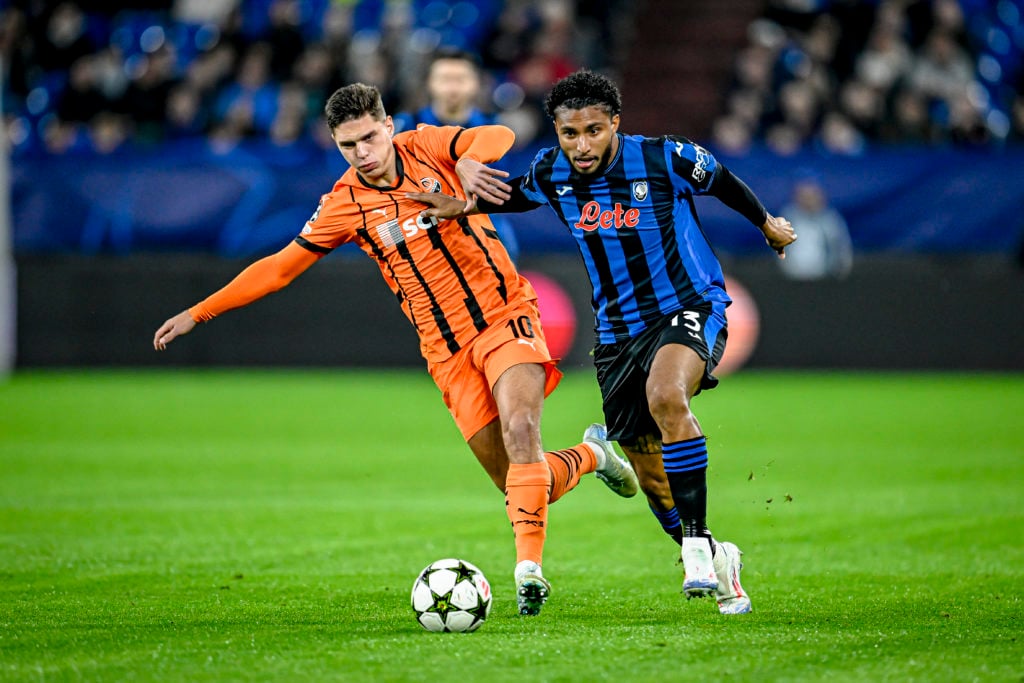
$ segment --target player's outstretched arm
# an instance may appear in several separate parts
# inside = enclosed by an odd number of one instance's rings
[[[205,322],[224,312],[244,306],[286,286],[319,259],[323,255],[309,251],[293,241],[280,251],[257,261],[246,268],[227,285],[191,308],[165,321],[154,335],[154,348],[159,351],[165,350],[167,344],[177,337],[189,333],[198,322]]]
[[[791,224],[785,217],[778,217],[768,214],[766,219],[761,229],[769,246],[778,253],[780,258],[785,258],[784,248],[798,239]]]

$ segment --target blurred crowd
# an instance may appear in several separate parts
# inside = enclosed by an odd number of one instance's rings
[[[540,104],[551,83],[581,66],[616,73],[628,46],[620,45],[636,5],[628,0],[132,0],[116,3],[105,0],[0,0],[0,44],[5,132],[14,154],[104,152],[203,136],[222,148],[253,138],[278,147],[312,143],[331,147],[321,116],[324,100],[336,87],[356,80],[381,86],[389,112],[412,111],[427,104],[423,78],[432,53],[444,46],[479,54],[483,84],[478,106],[515,130],[523,147],[550,133]],[[783,155],[813,144],[837,152],[856,154],[867,142],[984,145],[1024,140],[1024,0],[768,0],[764,15],[749,26],[749,44],[737,55],[734,80],[711,135],[718,150],[739,152],[761,140]],[[643,50],[639,36],[630,49]]]
[[[3,109],[6,133],[14,155],[38,153],[110,153],[127,145],[144,146],[204,135],[217,147],[230,147],[245,139],[257,139],[278,147],[311,143],[332,146],[322,119],[322,106],[333,89],[356,80],[380,86],[389,112],[410,110],[425,104],[424,75],[430,56],[440,47],[455,47],[480,55],[484,82],[481,106],[518,131],[520,144],[528,144],[549,128],[543,123],[541,101],[550,84],[585,63],[594,68],[607,68],[612,23],[627,4],[622,0],[183,0],[80,1],[0,0],[0,58],[3,70]]]
[[[769,0],[765,14],[748,27],[748,43],[736,57],[734,77],[722,115],[714,122],[712,136],[718,149],[741,152],[757,139],[786,156],[812,144],[831,153],[858,154],[871,140],[889,144],[989,146],[1024,140],[1024,0]]]

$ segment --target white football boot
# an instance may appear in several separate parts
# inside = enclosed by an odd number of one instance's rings
[[[605,425],[596,423],[589,426],[583,434],[583,441],[592,447],[597,461],[596,477],[606,484],[608,488],[618,495],[624,497],[634,497],[639,489],[638,480],[634,470],[628,461],[617,454],[611,442],[607,440],[607,431]]]
[[[713,563],[710,541],[705,537],[684,537],[681,553],[681,558],[684,566],[685,574],[683,590],[688,599],[693,598],[702,598],[712,595],[718,589],[719,583]]]
[[[743,567],[741,559],[742,553],[736,545],[730,542],[717,542],[717,550],[713,559],[713,563],[718,583],[718,587],[715,593],[718,606],[721,613],[727,615],[751,613],[751,600],[742,588],[740,581],[740,572]]]
[[[514,572],[518,607],[520,615],[529,616],[535,616],[539,614],[551,591],[550,583],[543,577],[540,564],[530,561],[522,561],[517,564]]]

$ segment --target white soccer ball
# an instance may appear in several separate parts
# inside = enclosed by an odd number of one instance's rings
[[[491,588],[483,573],[471,563],[457,559],[443,559],[432,563],[419,574],[412,587],[411,602],[418,621],[429,632],[470,632],[476,630],[488,616],[492,601]]]

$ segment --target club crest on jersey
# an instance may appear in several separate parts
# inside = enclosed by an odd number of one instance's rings
[[[645,180],[635,180],[632,184],[632,194],[636,200],[642,202],[648,197],[648,182]]]
[[[429,177],[425,177],[420,180],[421,186],[425,188],[427,192],[433,193],[437,193],[441,192],[442,187],[439,180]]]

